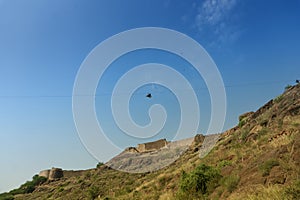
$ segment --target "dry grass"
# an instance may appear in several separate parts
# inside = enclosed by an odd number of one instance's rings
[[[232,200],[286,200],[284,199],[288,200],[283,194],[283,190],[281,186],[275,185],[268,187],[266,187],[262,185],[256,185],[258,186],[253,186],[246,189],[244,189],[244,191],[234,193],[227,199]]]
[[[159,197],[159,200],[171,200],[175,199],[175,198],[172,192],[167,192],[163,194]]]

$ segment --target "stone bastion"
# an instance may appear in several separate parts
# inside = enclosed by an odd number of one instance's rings
[[[52,169],[44,170],[39,173],[39,177],[40,176],[47,178],[49,180],[55,180],[63,177],[64,175],[63,170],[60,168],[55,168],[53,167]]]

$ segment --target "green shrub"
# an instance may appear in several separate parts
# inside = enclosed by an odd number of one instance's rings
[[[1,194],[0,195],[0,200],[14,200],[14,196],[12,194],[8,193],[3,193]]]
[[[47,179],[47,178],[41,176],[35,175],[34,177],[33,175],[33,180],[31,181],[34,186],[36,186],[40,185],[48,180]]]
[[[180,179],[178,195],[182,197],[183,198],[187,197],[190,198],[199,198],[204,195],[210,193],[219,185],[219,181],[221,177],[218,170],[210,166],[204,165],[206,164],[202,164],[199,166],[194,170],[190,173],[182,172],[181,179]]]
[[[18,189],[11,190],[9,193],[13,195],[20,194],[32,193],[35,189],[37,185],[38,186],[47,181],[47,178],[36,175],[34,177],[33,175],[32,181],[28,181],[20,186]]]
[[[95,167],[98,168],[104,165],[104,163],[102,162],[98,162],[97,166]]]
[[[20,186],[22,187],[19,187],[24,190],[25,193],[31,193],[35,190],[36,186],[40,185],[45,182],[46,182],[47,178],[36,175],[34,177],[33,175],[32,181],[28,181],[24,184]]]
[[[9,193],[13,195],[20,194],[25,194],[25,191],[23,189],[19,188],[18,189],[14,189],[9,192]]]

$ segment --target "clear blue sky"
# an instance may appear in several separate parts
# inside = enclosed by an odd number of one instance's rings
[[[72,93],[75,77],[82,62],[91,50],[102,41],[115,34],[129,29],[148,26],[169,28],[182,32],[199,42],[209,53],[217,65],[226,87],[227,97],[227,113],[225,130],[235,125],[240,114],[255,110],[269,100],[279,95],[287,84],[293,84],[296,79],[300,79],[300,0],[287,1],[281,0],[266,1],[252,0],[191,0],[187,1],[177,0],[160,0],[144,1],[138,0],[124,1],[44,0],[0,0],[0,156],[1,160],[0,171],[0,193],[17,187],[41,170],[54,166],[66,169],[83,169],[95,167],[97,161],[86,151],[77,134],[72,115]],[[169,110],[176,112],[176,99],[163,88],[156,89],[165,91],[165,101],[173,102]],[[172,123],[168,125],[168,132],[173,131],[179,118],[175,113]],[[143,125],[147,119],[143,120],[146,115],[136,112],[136,120]],[[145,99],[137,95],[133,102],[142,105]],[[99,91],[97,98],[99,103],[107,97]],[[207,121],[203,120],[200,124],[199,131],[205,130]],[[198,96],[207,97],[206,90],[199,90]],[[201,108],[206,114],[206,101],[202,101]],[[138,110],[146,112],[148,104],[146,101],[146,106]],[[107,130],[111,123],[108,116]],[[140,89],[146,91],[148,87]],[[191,75],[190,79],[196,79]],[[206,86],[200,85],[200,89]]]

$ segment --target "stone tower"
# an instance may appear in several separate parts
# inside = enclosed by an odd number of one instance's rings
[[[53,167],[52,169],[44,170],[39,173],[39,177],[40,176],[44,177],[50,180],[55,180],[63,177],[64,176],[63,174],[63,170],[60,168],[55,168]]]
[[[50,171],[49,176],[50,177],[47,179],[52,180],[58,179],[63,177],[63,170],[60,168],[52,168]]]

